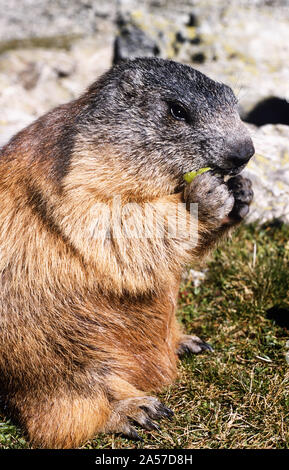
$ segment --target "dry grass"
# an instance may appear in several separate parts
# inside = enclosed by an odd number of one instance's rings
[[[188,282],[180,290],[179,315],[188,332],[194,332],[212,344],[215,349],[215,353],[185,358],[180,367],[179,381],[162,395],[162,400],[175,410],[175,418],[170,422],[161,422],[161,433],[140,431],[145,442],[141,443],[131,442],[119,436],[99,436],[88,444],[85,448],[148,448],[152,449],[167,448],[289,448],[289,369],[284,356],[288,330],[280,327],[266,317],[266,311],[275,304],[289,308],[289,227],[276,224],[259,228],[253,226],[241,227],[231,240],[215,252],[209,264],[207,278],[197,289]],[[3,421],[0,425],[0,448],[23,448],[28,446],[20,431],[2,416]]]

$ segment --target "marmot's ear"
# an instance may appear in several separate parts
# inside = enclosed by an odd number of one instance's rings
[[[121,74],[119,78],[120,80],[120,86],[122,90],[126,93],[131,94],[135,93],[138,89],[138,88],[142,88],[143,84],[143,79],[142,74],[139,70],[133,69],[125,69]]]

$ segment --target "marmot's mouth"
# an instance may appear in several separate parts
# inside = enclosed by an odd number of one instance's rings
[[[226,167],[225,164],[223,167],[212,164],[211,165],[207,165],[211,167],[211,173],[216,174],[223,176],[233,176],[238,174],[242,172],[246,166],[246,164],[235,167],[230,166]]]
[[[216,166],[214,167],[213,165],[211,168],[212,173],[217,174],[227,179],[230,177],[235,176],[242,172],[246,166],[246,164],[243,165],[235,168],[224,168]]]

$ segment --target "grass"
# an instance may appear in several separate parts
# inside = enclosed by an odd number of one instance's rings
[[[176,412],[172,422],[161,422],[161,433],[139,431],[145,442],[135,443],[119,436],[99,436],[87,444],[85,448],[148,448],[152,449],[167,448],[267,448],[280,449],[289,447],[289,366],[285,360],[285,345],[288,338],[288,330],[267,317],[267,310],[276,305],[289,310],[289,227],[280,223],[259,227],[254,226],[240,227],[231,240],[215,251],[207,264],[208,268],[206,280],[198,287],[194,287],[190,281],[185,282],[180,289],[178,314],[187,331],[198,335],[213,345],[215,352],[185,358],[180,365],[179,381],[161,395],[162,400]],[[0,421],[0,448],[24,448],[28,446],[20,430],[2,417]]]

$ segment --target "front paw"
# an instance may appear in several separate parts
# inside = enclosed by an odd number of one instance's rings
[[[205,223],[208,228],[216,228],[222,225],[223,221],[232,211],[234,204],[234,198],[233,194],[221,176],[213,174],[210,171],[196,177],[190,184],[186,185],[184,192],[184,199],[187,204],[192,203],[198,203],[198,217],[201,222]]]
[[[243,176],[239,175],[232,178],[228,182],[228,187],[232,193],[234,197],[235,202],[232,210],[228,216],[229,222],[233,223],[237,223],[243,220],[249,211],[249,207],[253,199],[254,194],[252,188],[252,184],[250,179],[242,177]]]

